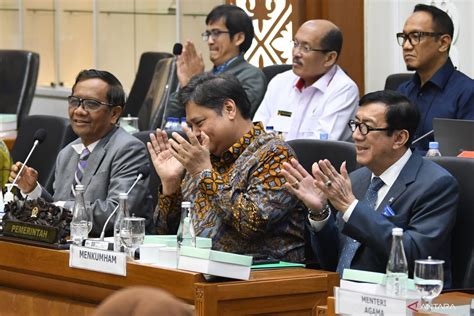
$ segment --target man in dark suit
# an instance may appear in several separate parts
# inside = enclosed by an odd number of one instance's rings
[[[214,67],[209,71],[215,74],[225,73],[234,75],[239,81],[243,87],[251,104],[251,109],[250,113],[252,118],[262,100],[266,90],[267,83],[263,72],[258,68],[248,63],[244,58],[245,53],[250,47],[255,34],[251,18],[247,15],[243,9],[233,5],[224,4],[215,7],[206,18],[206,29],[202,34],[202,39],[208,43],[209,51],[209,57]],[[204,72],[204,62],[202,56],[197,51],[194,44],[188,40],[184,45],[182,53],[177,60],[177,74],[181,88],[186,86],[192,77]],[[175,92],[171,96],[165,112],[164,106],[160,110],[159,117],[182,117],[186,116],[185,108],[177,100]]]
[[[38,172],[34,169],[26,166],[17,183],[23,194],[33,199],[41,196],[49,201],[55,201],[59,205],[71,209],[74,204],[74,186],[79,183],[85,186],[85,200],[91,203],[93,215],[93,227],[90,235],[95,237],[99,235],[107,218],[118,203],[118,196],[120,192],[127,192],[136,178],[139,167],[148,162],[146,149],[143,143],[120,128],[116,126],[125,103],[125,94],[119,80],[109,72],[91,69],[81,71],[78,75],[72,90],[72,94],[68,99],[68,110],[72,128],[79,138],[66,146],[57,156],[55,171],[54,192],[50,195],[37,181]],[[148,219],[148,224],[152,225],[152,209],[151,200],[147,198],[148,178],[139,182],[129,196],[128,207],[134,214]],[[9,181],[13,181],[22,165],[18,161],[12,168]],[[114,227],[110,223],[108,232]]]
[[[284,174],[287,180],[286,187],[303,201],[309,209],[309,219],[312,246],[323,268],[343,273],[344,267],[385,273],[391,246],[392,228],[399,227],[404,230],[403,242],[410,273],[413,274],[414,260],[430,256],[445,260],[445,286],[450,287],[450,254],[451,232],[454,224],[458,199],[458,189],[456,180],[445,170],[436,164],[423,158],[409,149],[420,115],[415,105],[407,98],[396,92],[388,91],[378,91],[364,96],[360,101],[360,106],[355,118],[349,122],[356,148],[357,162],[363,167],[348,175],[345,164],[341,165],[339,173],[327,160],[317,162],[313,166],[313,176],[307,173],[295,159],[285,166]]]

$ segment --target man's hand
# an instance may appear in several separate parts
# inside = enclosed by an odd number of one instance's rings
[[[201,144],[189,127],[183,127],[183,130],[186,134],[190,142],[188,142],[176,132],[171,135],[175,138],[170,140],[171,147],[170,151],[173,156],[185,167],[189,174],[195,175],[206,169],[212,169],[212,165],[210,160],[209,143],[209,138],[205,133],[201,131]]]
[[[327,159],[324,160],[321,160],[313,165],[312,173],[316,180],[315,183],[318,188],[325,194],[335,209],[344,213],[355,199],[352,191],[351,182],[346,167],[346,162],[341,163],[340,172],[339,174],[337,171]]]
[[[183,48],[182,54],[178,56],[176,66],[177,64],[177,76],[181,86],[182,87],[186,86],[192,77],[196,75],[204,72],[204,62],[201,54],[198,54],[194,45],[191,41],[187,40]]]
[[[18,178],[16,184],[20,189],[23,192],[27,194],[34,190],[37,184],[38,172],[34,169],[25,165],[25,166],[21,174]],[[12,183],[20,170],[23,164],[20,162],[15,163],[17,164],[12,165],[9,177],[9,182]]]
[[[157,129],[155,134],[150,134],[150,140],[152,141],[147,143],[147,147],[151,157],[152,162],[157,173],[160,178],[162,185],[162,193],[165,195],[171,195],[179,190],[182,178],[185,170],[182,164],[174,158],[170,150],[170,144],[166,132],[159,129]]]
[[[283,165],[284,169],[282,173],[287,181],[284,185],[288,190],[302,201],[310,209],[316,211],[321,211],[326,204],[326,196],[316,187],[314,179],[303,167],[296,159],[291,159],[290,163],[285,162]]]

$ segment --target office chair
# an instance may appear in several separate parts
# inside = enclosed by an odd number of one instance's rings
[[[124,111],[122,115],[125,116],[137,116],[144,101],[151,84],[154,75],[154,71],[157,64],[161,59],[172,57],[172,54],[164,52],[144,52],[140,58],[139,65],[136,76],[127,99]]]
[[[177,90],[178,84],[178,80],[176,72],[175,62],[174,58],[165,58],[160,60],[156,66],[151,84],[146,96],[144,103],[138,114],[139,118],[139,126],[140,130],[150,130],[161,127],[163,118],[166,115],[165,112],[171,94]]]
[[[29,160],[27,165],[38,171],[38,181],[47,191],[52,193],[54,179],[55,165],[57,156],[61,149],[78,137],[73,131],[71,127],[68,119],[61,117],[41,115],[33,115],[25,118],[22,125],[19,130],[17,138],[11,152],[14,164],[19,161],[23,162],[26,158],[34,142],[34,135],[37,130],[41,128],[45,129],[47,133],[45,140],[40,144],[36,148]]]
[[[39,68],[39,54],[30,51],[16,50],[0,50],[0,113],[17,114],[17,128],[19,129],[25,117],[29,114],[36,86]]]
[[[346,161],[346,166],[349,173],[357,168],[356,153],[354,144],[349,142],[312,139],[295,139],[287,142],[294,150],[301,165],[311,174],[311,171],[313,163],[323,159],[328,159],[338,171],[342,162]]]
[[[413,75],[413,73],[395,73],[397,74],[392,74],[387,77],[386,80],[384,88],[386,90],[391,90],[396,91],[401,84],[411,79]]]
[[[452,256],[452,287],[457,289],[462,288],[474,288],[474,211],[473,207],[474,203],[474,180],[472,176],[474,173],[474,159],[453,157],[430,157],[429,159],[437,163],[451,173],[457,179],[459,186],[459,200],[456,221],[452,233]]]
[[[295,152],[299,163],[304,167],[306,171],[312,174],[312,167],[313,163],[323,159],[328,159],[335,168],[339,170],[341,164],[344,160],[349,173],[357,168],[355,145],[349,142],[311,139],[296,139],[288,141],[288,143]],[[305,247],[305,251],[306,265],[310,268],[320,268],[319,264],[310,244],[310,233],[306,224],[304,233],[306,242]]]
[[[267,80],[267,83],[269,83],[273,77],[280,73],[284,72],[288,70],[292,69],[292,65],[286,64],[280,64],[276,65],[272,65],[264,67],[263,67],[262,71],[264,74]]]

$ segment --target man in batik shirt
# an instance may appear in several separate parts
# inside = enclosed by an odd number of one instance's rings
[[[295,156],[292,149],[274,134],[266,134],[261,123],[252,123],[250,119],[250,103],[241,85],[234,76],[223,74],[219,75],[203,74],[195,77],[179,91],[178,99],[186,108],[186,119],[192,129],[184,128],[189,142],[175,132],[172,139],[168,139],[166,133],[158,129],[155,135],[151,134],[151,141],[148,147],[154,166],[162,182],[156,227],[158,234],[176,234],[180,218],[180,201],[191,201],[193,205],[192,215],[197,236],[213,238],[213,249],[236,253],[257,253],[288,261],[299,262],[304,261],[304,229],[305,211],[299,201],[290,194],[283,186],[285,179],[279,174],[283,164]]]

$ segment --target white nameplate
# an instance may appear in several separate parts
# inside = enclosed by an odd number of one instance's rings
[[[103,250],[108,250],[109,244],[109,242],[105,241],[90,239],[86,239],[84,245],[86,247],[98,249]]]
[[[126,276],[126,253],[107,251],[96,249],[71,245],[70,249],[69,266],[71,267],[118,275]]]
[[[371,294],[362,293],[335,287],[336,307],[336,314],[367,315],[411,315],[412,310],[408,306],[414,303],[416,304],[417,300],[415,299],[408,299],[391,297]]]

